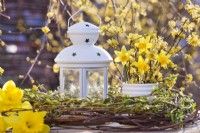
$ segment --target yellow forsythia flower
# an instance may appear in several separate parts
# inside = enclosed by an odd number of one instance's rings
[[[128,36],[129,43],[134,42],[134,43],[139,41],[139,40],[142,36],[138,34],[132,33],[131,32]]]
[[[0,77],[4,72],[4,70],[1,66],[0,69]]]
[[[149,2],[153,3],[157,3],[159,1],[157,0],[149,0]]]
[[[57,64],[54,64],[53,67],[53,71],[54,73],[58,73],[59,72],[59,68]]]
[[[2,47],[5,46],[5,42],[4,41],[0,41],[0,44]]]
[[[119,44],[117,40],[113,39],[110,39],[106,42],[109,42],[107,43],[113,47],[115,47]]]
[[[14,108],[18,108],[22,106],[22,102],[21,102],[23,95],[23,91],[16,87],[15,83],[11,80],[9,81],[8,81],[4,84],[2,89],[0,89],[0,112],[8,110]]]
[[[194,79],[193,78],[192,74],[188,74],[186,77],[186,81],[190,82]]]
[[[35,81],[36,80],[32,79],[30,80],[33,85],[35,82]]]
[[[176,22],[174,20],[170,20],[168,23],[168,24],[170,28],[174,28],[176,26]]]
[[[178,36],[180,32],[181,31],[177,28],[175,28],[171,30],[171,34],[173,38],[179,37]]]
[[[38,91],[38,86],[34,85],[32,87],[33,92],[34,91]]]
[[[171,88],[172,90],[172,88],[176,83],[178,76],[178,74],[170,74],[168,78],[164,81],[164,84],[168,86],[170,90]]]
[[[49,27],[45,26],[46,27],[42,27],[42,31],[43,33],[47,33],[51,31],[50,30]]]
[[[10,123],[10,124],[13,128],[13,132],[16,133],[49,133],[50,131],[50,127],[48,125],[44,124],[44,118],[46,114],[46,112],[45,111],[39,112],[28,111],[24,111],[22,112],[18,112],[18,116],[10,116],[5,119],[6,121]]]
[[[18,75],[19,80],[20,79],[23,79],[24,77],[24,75]]]
[[[136,3],[133,3],[132,5],[135,10],[139,9],[140,7],[140,5]]]
[[[180,90],[182,92],[184,92],[185,88],[183,87],[181,87]]]
[[[106,22],[110,21],[110,17],[105,16],[107,17],[105,17],[105,22]]]
[[[188,36],[187,41],[188,44],[195,47],[200,46],[200,42],[199,37],[196,32],[192,32],[192,34]]]
[[[48,12],[47,15],[48,18],[50,18],[54,16],[54,13],[52,12]]]
[[[184,54],[184,59],[188,60],[191,64],[193,59],[192,56],[188,54]]]
[[[191,98],[194,96],[192,95],[194,94],[190,93],[187,95]]]

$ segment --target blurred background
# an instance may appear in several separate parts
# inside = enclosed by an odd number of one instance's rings
[[[45,25],[45,21],[48,7],[50,0],[44,0],[40,1],[38,0],[6,0],[5,5],[6,11],[3,13],[11,17],[7,19],[1,16],[0,24],[0,28],[3,33],[1,38],[6,44],[5,46],[0,48],[0,61],[1,67],[5,69],[5,73],[1,80],[1,84],[5,83],[6,81],[11,79],[15,81],[17,85],[20,85],[24,76],[27,72],[37,54],[37,50],[41,47],[42,40],[44,37],[42,31],[37,29],[38,27],[42,27]],[[33,82],[38,82],[36,83],[44,84],[48,89],[52,88],[53,89],[57,88],[58,84],[58,75],[52,71],[52,67],[54,63],[54,59],[57,53],[49,51],[45,48],[41,54],[36,64],[30,74],[32,76],[27,78],[22,86],[23,87],[31,87]],[[30,30],[30,28],[37,28],[34,30]],[[52,28],[57,25],[51,25]]]
[[[0,28],[3,32],[0,38],[6,44],[4,47],[0,47],[0,66],[6,70],[0,80],[0,84],[3,85],[8,80],[13,80],[19,86],[23,88],[27,87],[31,88],[33,84],[43,84],[45,88],[53,90],[57,88],[59,84],[58,74],[54,64],[54,59],[61,49],[72,44],[66,34],[67,28],[67,20],[69,16],[85,5],[89,6],[91,8],[85,11],[74,20],[74,22],[82,21],[82,20],[91,22],[98,25],[98,20],[92,13],[93,11],[97,12],[101,17],[103,22],[102,26],[108,24],[108,19],[114,16],[118,19],[122,16],[116,16],[116,12],[114,6],[119,7],[125,7],[129,4],[129,0],[120,1],[122,0],[6,0],[4,4],[6,10],[2,13],[10,17],[10,20],[1,15],[0,18]],[[181,1],[173,0],[160,2],[157,0],[142,0],[138,2],[142,8],[139,14],[133,14],[135,18],[140,24],[136,26],[130,23],[124,24],[127,30],[126,33],[132,32],[130,27],[142,28],[142,30],[137,29],[139,33],[151,33],[155,30],[161,33],[162,29],[166,26],[169,20],[177,17],[182,14],[188,15],[184,9],[184,4],[187,2],[183,0]],[[194,59],[195,66],[187,63],[187,71],[194,74],[194,79],[199,86],[200,78],[200,61],[199,48],[189,48],[184,52],[191,54]],[[107,40],[112,36],[102,33],[97,43],[100,46],[104,48],[113,54],[113,49],[108,45]],[[193,94],[195,100],[199,102],[200,100],[199,96],[200,90],[197,86],[190,86],[185,92]],[[109,79],[109,84],[115,84],[116,80],[112,71],[116,70],[113,64],[111,64]],[[51,31],[46,35],[47,39],[46,41],[45,36],[41,29],[41,28],[48,24]],[[33,63],[35,64],[29,75],[21,85],[23,80]],[[34,60],[42,46],[45,46],[36,62]],[[53,16],[47,16],[47,12],[54,12]],[[193,3],[200,4],[200,0],[193,0]],[[128,8],[121,8],[125,10],[134,11]],[[199,25],[197,25],[197,30],[199,30]],[[121,41],[122,45],[124,43],[122,39]],[[178,58],[174,60],[181,60]],[[132,0],[133,2],[138,0]],[[125,19],[128,16],[124,16]],[[127,36],[123,34],[122,36]]]

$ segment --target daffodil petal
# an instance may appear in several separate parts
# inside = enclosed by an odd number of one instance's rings
[[[15,83],[11,80],[8,81],[4,84],[2,89],[5,90],[8,88],[15,88],[16,87]]]
[[[126,48],[123,44],[121,51],[122,53],[126,53]]]
[[[5,122],[11,127],[13,127],[13,125],[15,125],[19,123],[20,122],[20,118],[17,116],[12,116],[14,115],[8,117],[4,117]]]
[[[27,101],[26,101],[22,103],[22,108],[25,109],[32,109],[32,105]]]
[[[114,61],[116,62],[120,62],[120,58],[118,57],[116,57]]]
[[[50,127],[48,125],[44,124],[43,127],[42,131],[38,132],[39,133],[49,133],[50,131]]]
[[[21,133],[21,129],[19,128],[14,128],[12,131],[12,133]]]

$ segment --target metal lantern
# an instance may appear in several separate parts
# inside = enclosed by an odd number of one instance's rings
[[[106,98],[108,90],[108,64],[112,61],[112,57],[104,49],[94,45],[99,37],[100,31],[98,27],[88,22],[82,22],[69,26],[70,19],[79,12],[82,10],[80,10],[70,17],[68,21],[68,30],[67,32],[69,37],[73,44],[73,45],[65,48],[59,53],[55,59],[55,63],[56,62],[60,68],[60,91],[65,93],[72,97],[78,97],[82,98],[91,97],[99,97]],[[99,18],[101,23],[100,17],[96,14]]]

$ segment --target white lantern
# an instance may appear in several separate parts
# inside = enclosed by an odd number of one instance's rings
[[[74,97],[86,98],[87,97],[99,97],[106,98],[108,91],[108,64],[112,61],[112,57],[104,49],[94,45],[99,37],[100,31],[99,27],[87,22],[81,22],[73,25],[69,27],[69,21],[74,16],[71,16],[68,21],[68,35],[73,44],[73,45],[63,49],[57,56],[54,61],[56,62],[60,68],[60,92],[64,92]],[[79,12],[81,11],[77,11],[74,15]]]

